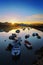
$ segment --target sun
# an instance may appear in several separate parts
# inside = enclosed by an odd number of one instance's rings
[[[15,22],[11,22],[12,26],[14,23]]]

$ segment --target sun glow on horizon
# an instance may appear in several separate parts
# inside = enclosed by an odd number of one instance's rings
[[[11,22],[12,26],[14,23],[15,22]]]

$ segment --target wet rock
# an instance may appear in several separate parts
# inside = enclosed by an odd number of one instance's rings
[[[20,30],[16,30],[16,33],[20,33]]]
[[[17,35],[16,34],[12,34],[12,36],[9,36],[9,39],[14,40],[16,36],[17,38]]]
[[[29,35],[25,35],[25,39],[29,38],[31,36]]]
[[[5,42],[7,41],[5,40],[4,40]]]
[[[33,33],[32,36],[38,36],[38,33]]]
[[[25,28],[22,29],[25,30]]]
[[[41,39],[41,37],[39,36],[36,37],[39,39]]]
[[[32,35],[33,36],[35,36],[34,32]]]
[[[7,51],[11,51],[11,50],[13,47],[10,43],[6,49]]]
[[[13,37],[17,37],[17,35],[16,34],[12,34]]]

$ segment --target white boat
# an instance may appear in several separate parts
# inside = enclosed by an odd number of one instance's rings
[[[30,49],[32,48],[32,46],[30,42],[26,40],[25,41],[25,46]]]
[[[11,52],[12,56],[19,56],[21,52],[20,47],[16,45],[16,46],[13,47]]]

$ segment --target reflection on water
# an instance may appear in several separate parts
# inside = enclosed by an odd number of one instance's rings
[[[42,45],[43,47],[43,33],[41,31],[31,28],[33,29],[29,28],[30,29],[26,28],[25,30],[21,29],[19,29],[20,31],[20,33],[18,33],[14,32],[18,29],[14,29],[8,32],[4,32],[3,30],[3,33],[1,29],[0,36],[0,64],[3,65],[3,64],[8,65],[15,65],[13,64],[17,65],[21,65],[19,64],[23,65],[26,64],[24,65],[28,64],[26,65],[32,65],[33,61],[37,58],[36,57],[34,54],[35,50],[39,49]],[[17,62],[15,62],[14,57],[12,61],[12,58],[11,51],[9,52],[5,50],[9,44],[9,43],[12,44],[13,42],[13,40],[11,40],[10,41],[9,36],[12,35],[12,33],[16,33],[17,35],[17,36],[22,38],[21,49],[21,53],[20,58],[17,58]],[[32,44],[32,49],[31,50],[26,48],[24,44],[24,40],[27,40],[25,39],[25,35],[26,35],[29,34],[30,36],[30,37],[26,39]],[[37,32],[41,37],[41,39],[38,39],[36,36],[34,37],[31,35],[35,32]]]

